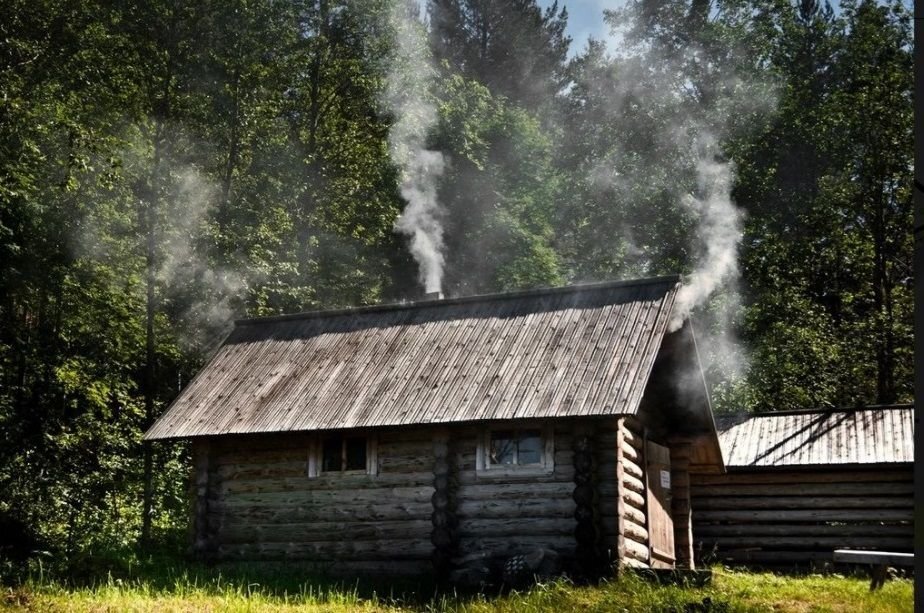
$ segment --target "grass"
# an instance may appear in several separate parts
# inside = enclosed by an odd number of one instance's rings
[[[138,569],[121,578],[109,575],[102,580],[76,585],[35,577],[14,588],[4,588],[0,610],[121,612],[176,611],[288,612],[292,611],[329,612],[357,611],[382,612],[484,613],[556,611],[676,611],[680,613],[704,611],[719,613],[744,611],[803,612],[845,611],[881,612],[912,611],[913,583],[905,578],[888,581],[882,590],[870,593],[866,578],[831,575],[784,576],[767,573],[742,572],[716,567],[712,583],[706,587],[660,586],[632,574],[592,587],[574,585],[565,580],[538,585],[526,592],[495,596],[435,596],[429,588],[410,584],[346,584],[316,579],[308,582],[297,569],[237,566],[218,570],[198,567]]]

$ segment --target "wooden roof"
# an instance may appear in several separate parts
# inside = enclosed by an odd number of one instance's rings
[[[726,466],[730,468],[748,467],[820,466],[829,465],[895,463],[913,462],[913,406],[896,406],[849,409],[772,412],[731,417],[725,416],[716,418],[720,441]]]
[[[297,431],[506,419],[627,414],[636,412],[667,327],[679,281],[677,276],[324,312],[240,321],[210,361],[144,436],[148,440],[242,433]]]

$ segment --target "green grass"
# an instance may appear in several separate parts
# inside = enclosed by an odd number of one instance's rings
[[[881,591],[869,593],[867,579],[834,575],[782,576],[769,573],[738,572],[716,566],[713,582],[705,587],[660,586],[631,574],[594,587],[576,586],[564,580],[538,585],[526,592],[495,596],[435,596],[429,588],[412,584],[347,584],[317,579],[308,582],[296,568],[239,566],[217,570],[198,567],[149,569],[138,569],[124,577],[107,576],[104,580],[75,585],[35,577],[14,588],[5,588],[0,610],[125,612],[129,611],[313,611],[415,611],[457,613],[483,613],[557,611],[708,611],[715,612],[760,611],[861,611],[865,612],[912,611],[913,583],[908,579],[889,580]]]

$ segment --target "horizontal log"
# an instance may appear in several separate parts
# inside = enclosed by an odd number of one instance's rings
[[[562,467],[556,466],[553,472],[549,472],[530,470],[502,469],[494,469],[477,472],[473,469],[458,472],[457,479],[460,485],[465,486],[484,485],[494,487],[502,487],[506,484],[546,484],[553,483],[562,484],[563,492],[569,485],[573,487],[573,466]]]
[[[749,496],[745,497],[717,497],[701,498],[696,501],[696,508],[704,510],[723,509],[741,510],[746,509],[823,509],[827,508],[842,509],[894,509],[911,508],[913,501],[911,497],[868,497],[848,496],[842,497],[820,496],[768,496],[764,497]]]
[[[284,462],[266,463],[237,463],[218,466],[216,473],[220,480],[274,478],[297,477],[305,477],[307,464],[307,453],[304,457]]]
[[[628,444],[624,444],[621,449],[622,455],[623,458],[638,464],[640,463],[640,453],[632,446]]]
[[[509,483],[501,481],[486,483],[460,486],[458,492],[458,497],[463,500],[494,500],[498,498],[511,499],[548,499],[570,497],[574,487],[574,483],[562,482],[519,482]]]
[[[637,493],[641,494],[645,494],[645,487],[644,482],[640,479],[631,475],[624,473],[623,478],[623,483],[626,488]]]
[[[624,535],[626,537],[642,543],[647,543],[649,539],[649,534],[646,528],[631,520],[624,520],[623,526],[624,530]]]
[[[790,566],[796,564],[806,564],[812,562],[820,563],[833,561],[833,551],[767,551],[742,549],[744,550],[731,550],[716,552],[716,556],[719,560],[724,561],[743,563],[766,564],[777,566]]]
[[[574,535],[562,536],[547,535],[543,536],[534,536],[518,535],[510,537],[464,538],[460,540],[459,547],[460,556],[480,552],[487,552],[497,555],[508,554],[540,548],[550,549],[564,555],[573,555],[576,544]]]
[[[575,527],[575,520],[570,517],[551,518],[547,517],[525,517],[512,519],[466,519],[460,522],[458,530],[459,537],[509,537],[515,539],[521,536],[548,535],[569,536],[573,534]]]
[[[718,536],[784,536],[788,535],[825,536],[889,536],[911,538],[915,529],[911,523],[895,525],[863,524],[742,524],[693,524],[693,534],[697,539]]]
[[[621,491],[622,498],[626,503],[639,509],[643,509],[645,504],[645,499],[643,495],[626,488]]]
[[[309,521],[343,521],[358,522],[429,518],[433,509],[429,501],[413,503],[401,502],[385,502],[359,505],[341,506],[326,504],[307,504],[281,507],[274,505],[227,507],[216,501],[210,502],[209,507],[213,514],[229,520],[252,521],[259,523],[293,523]]]
[[[853,483],[798,483],[776,484],[771,487],[767,485],[739,484],[730,483],[723,485],[692,485],[691,492],[694,498],[702,498],[718,496],[765,496],[770,495],[791,496],[802,495],[825,496],[837,496],[856,495],[860,496],[897,495],[912,495],[914,486],[912,482],[872,482]]]
[[[576,507],[572,499],[511,499],[497,498],[485,500],[474,500],[463,498],[459,498],[457,514],[461,521],[478,518],[502,518],[561,517],[572,518]]]
[[[227,508],[258,506],[295,506],[307,504],[354,505],[373,504],[385,501],[396,502],[420,502],[429,500],[434,490],[432,486],[421,486],[405,487],[397,486],[393,487],[362,489],[315,489],[304,491],[228,494],[222,497],[221,504]]]
[[[219,540],[225,544],[308,542],[318,542],[329,541],[333,535],[340,535],[353,541],[367,541],[409,539],[415,538],[419,540],[428,538],[433,526],[429,519],[358,522],[311,522],[260,524],[245,520],[236,519],[223,521],[220,527]]]
[[[767,550],[780,549],[803,550],[832,550],[841,548],[876,549],[892,551],[910,551],[913,547],[912,538],[880,537],[870,537],[854,536],[850,537],[832,536],[732,536],[728,537],[711,537],[703,540],[703,544],[715,545],[720,549],[746,549],[757,548]]]
[[[216,490],[223,494],[245,494],[295,492],[310,492],[322,490],[333,490],[352,491],[364,489],[370,489],[403,487],[418,488],[432,485],[433,475],[427,472],[416,472],[412,473],[394,474],[381,473],[377,475],[349,475],[325,473],[316,478],[309,478],[303,474],[295,477],[240,478],[221,480]]]
[[[644,511],[631,505],[625,504],[623,506],[623,516],[641,525],[645,525],[645,516]],[[615,510],[617,507],[617,499],[614,497],[605,497],[601,496],[597,504],[603,513],[605,509],[611,509]]]
[[[435,458],[432,456],[420,456],[416,457],[398,456],[392,456],[384,455],[379,451],[377,452],[379,472],[384,473],[399,473],[422,472],[432,471],[434,466]]]
[[[626,538],[624,541],[625,551],[628,558],[634,559],[647,564],[649,561],[649,552],[647,544],[638,542],[630,538]]]
[[[698,510],[694,508],[694,522],[715,521],[768,522],[845,521],[909,521],[913,519],[912,509],[883,509],[879,510],[861,509],[811,509],[789,510]]]
[[[649,568],[649,565],[645,562],[631,558],[627,557],[619,562],[621,565],[629,568],[644,569]]]
[[[623,437],[623,441],[630,445],[638,451],[643,450],[644,439],[641,435],[635,432],[631,429],[623,425],[621,429]]]
[[[640,480],[644,480],[644,473],[641,467],[635,463],[627,460],[623,464],[623,469],[625,473],[636,478]]]
[[[747,471],[743,472],[731,471],[725,474],[691,474],[693,485],[757,484],[800,483],[826,483],[845,482],[849,483],[868,482],[913,482],[913,474],[910,469],[903,465],[894,469],[882,470],[870,470],[851,468],[828,471]]]
[[[220,558],[227,559],[253,560],[258,559],[323,560],[399,561],[404,560],[428,560],[432,552],[433,548],[429,541],[404,539],[374,541],[370,542],[343,539],[335,541],[303,543],[265,543],[230,545],[220,544],[217,549]]]

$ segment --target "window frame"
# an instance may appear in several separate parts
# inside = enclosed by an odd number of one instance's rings
[[[513,473],[520,474],[548,474],[554,472],[554,427],[550,424],[535,424],[511,423],[494,423],[484,427],[477,439],[476,462],[476,474],[481,476],[490,475],[500,475]],[[540,432],[541,455],[539,463],[525,464],[495,464],[490,461],[491,443],[491,435],[496,432],[505,430],[513,432],[516,439],[522,431],[536,430]]]
[[[363,475],[376,476],[378,472],[377,441],[377,435],[370,433],[366,433],[355,435],[334,432],[326,434],[316,435],[309,440],[307,461],[305,471],[307,477],[313,479],[323,476],[350,475]],[[325,440],[333,436],[339,436],[341,440],[341,470],[323,471],[323,457]],[[348,439],[357,439],[364,438],[366,447],[365,454],[366,464],[364,468],[346,470],[346,447]]]

